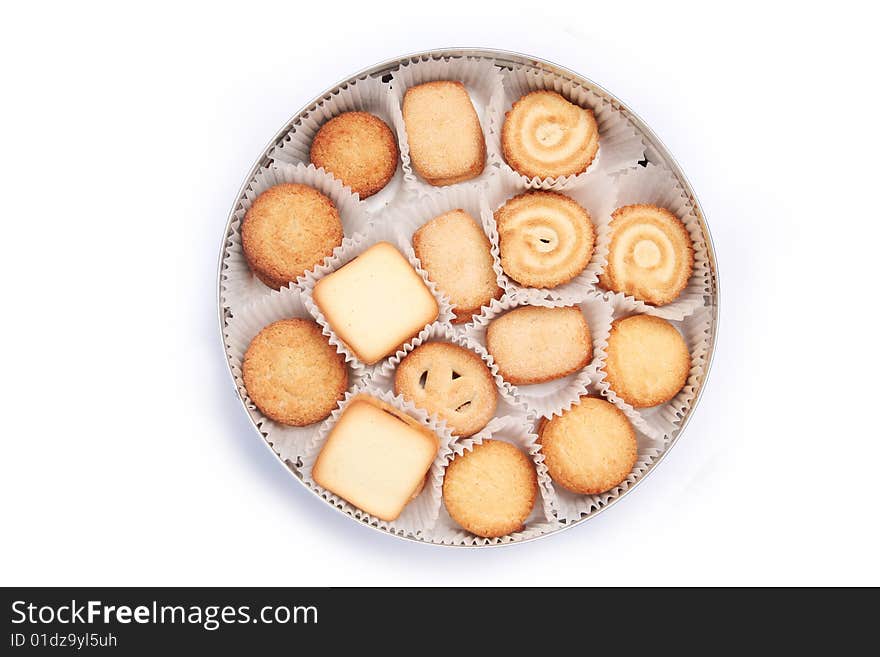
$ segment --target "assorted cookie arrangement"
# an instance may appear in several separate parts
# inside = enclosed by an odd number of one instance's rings
[[[254,290],[251,304],[228,295],[227,345],[240,391],[273,447],[323,499],[369,524],[426,541],[471,545],[518,540],[550,532],[593,512],[621,494],[661,454],[694,396],[706,357],[709,280],[697,218],[667,168],[640,165],[644,152],[609,171],[602,167],[620,160],[638,134],[614,108],[526,69],[501,72],[484,60],[413,61],[388,80],[358,79],[337,112],[329,95],[305,141],[295,130],[270,166],[275,185],[253,185],[227,245],[225,290]],[[393,196],[373,205],[367,200],[387,187],[401,167],[406,181]],[[390,123],[355,101],[382,98]],[[499,180],[500,197],[486,193]]]

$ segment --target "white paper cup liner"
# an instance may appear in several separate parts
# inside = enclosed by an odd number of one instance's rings
[[[395,208],[387,210],[375,216],[374,223],[393,227],[398,247],[409,257],[417,260],[412,244],[413,234],[426,223],[434,218],[452,210],[461,209],[467,212],[485,232],[486,226],[483,217],[487,207],[485,194],[483,186],[465,183],[436,189],[419,197],[412,195],[407,200],[396,203]],[[493,241],[492,236],[487,233],[493,260],[493,268],[498,286],[504,291],[503,275],[498,254],[497,240]],[[457,323],[453,326],[458,330],[473,322],[473,315],[468,322]],[[487,304],[481,312],[487,309]]]
[[[317,492],[321,497],[357,520],[396,534],[408,536],[417,536],[433,527],[439,513],[441,501],[444,464],[451,452],[450,445],[453,439],[449,431],[431,416],[400,397],[378,389],[365,382],[346,394],[344,399],[308,443],[298,469],[308,487]],[[438,436],[440,444],[437,454],[428,472],[428,478],[423,489],[417,497],[408,503],[398,518],[393,521],[384,521],[361,510],[317,484],[312,477],[314,465],[335,423],[353,398],[362,393],[370,395],[387,403],[421,422]]]
[[[651,438],[666,442],[684,418],[696,397],[700,384],[704,379],[711,338],[712,308],[701,308],[682,321],[668,320],[684,337],[691,355],[691,367],[686,384],[682,389],[671,401],[654,407],[637,409],[621,399],[611,388],[606,379],[603,360],[596,385],[598,391],[627,415],[634,427]],[[614,320],[640,313],[632,299],[618,298],[614,300]]]
[[[589,212],[594,231],[595,242],[592,256],[585,269],[569,282],[552,288],[533,288],[524,286],[510,278],[502,269],[500,279],[505,291],[513,296],[525,292],[553,299],[559,299],[574,303],[581,300],[597,290],[598,275],[605,266],[606,258],[599,249],[599,235],[601,231],[607,232],[612,213],[616,207],[617,193],[613,178],[598,171],[574,188],[561,192],[572,199]],[[527,191],[515,180],[499,176],[491,179],[487,187],[488,211],[483,214],[484,229],[492,242],[494,250],[499,250],[499,236],[494,214],[508,200]],[[500,268],[500,250],[498,260]]]
[[[221,290],[222,304],[230,309],[233,314],[244,306],[270,294],[272,289],[262,283],[252,272],[243,253],[241,241],[241,223],[256,197],[271,187],[283,183],[297,183],[310,186],[329,197],[339,213],[344,235],[343,245],[334,249],[334,255],[344,247],[346,240],[352,239],[368,227],[369,218],[355,195],[338,180],[312,165],[279,164],[259,169],[246,187],[235,213],[226,242],[227,247],[221,275]]]
[[[345,84],[338,90],[321,98],[316,104],[308,108],[285,136],[279,140],[269,153],[269,157],[275,162],[293,164],[310,164],[310,150],[314,138],[321,126],[331,119],[345,112],[360,111],[372,114],[384,122],[395,133],[395,114],[398,110],[398,100],[388,84],[383,83],[379,78],[363,76]],[[376,211],[386,207],[403,189],[403,171],[399,163],[393,177],[382,190],[362,201],[368,211]]]
[[[636,430],[638,446],[637,460],[632,470],[622,482],[613,488],[600,494],[590,495],[585,495],[574,493],[557,484],[551,480],[552,496],[556,516],[562,523],[569,523],[574,522],[596,511],[624,493],[642,477],[654,461],[663,453],[663,449],[657,446],[657,442]]]
[[[503,71],[501,90],[495,97],[489,107],[490,133],[487,139],[490,158],[499,165],[501,176],[514,182],[522,189],[528,188],[561,191],[571,189],[583,183],[592,175],[599,172],[612,173],[634,167],[644,157],[645,146],[637,130],[624,115],[607,100],[580,84],[528,66],[518,66]],[[593,110],[599,129],[599,151],[591,164],[584,173],[554,178],[528,177],[517,172],[504,160],[501,142],[502,129],[506,113],[520,97],[537,89],[555,91],[576,105]]]
[[[314,287],[320,279],[343,266],[375,244],[384,241],[397,245],[398,241],[393,224],[372,224],[367,232],[344,244],[342,248],[334,252],[334,256],[307,273],[298,281],[305,293],[303,299],[306,307],[321,326],[330,343],[334,345],[356,369],[362,369],[370,374],[382,365],[387,358],[372,365],[368,365],[359,360],[356,355],[335,332],[313,299]],[[435,284],[431,281],[410,249],[409,253],[402,253],[418,273],[438,303],[439,313],[436,320],[422,329],[418,334],[390,356],[398,355],[402,356],[412,350],[412,340],[422,336],[434,324],[450,325],[453,316],[452,307],[447,297],[439,292]]]
[[[448,325],[436,324],[431,326],[410,343],[413,350],[423,344],[430,342],[449,342],[470,350],[477,354],[486,364],[492,375],[499,394],[495,417],[502,418],[508,415],[528,415],[528,410],[523,403],[516,399],[509,384],[498,373],[497,367],[483,346],[470,339],[466,334],[455,330]],[[397,367],[406,356],[399,352],[385,361],[372,372],[369,378],[371,386],[394,393],[394,381]],[[438,417],[437,421],[446,427],[446,422]]]
[[[489,310],[475,321],[466,334],[469,339],[487,352],[493,375],[500,377],[509,388],[514,400],[522,404],[534,415],[550,417],[569,409],[579,398],[588,392],[589,385],[600,378],[600,371],[606,356],[607,341],[613,316],[613,307],[599,295],[593,294],[576,304],[555,300],[549,300],[533,296],[505,297],[491,304]],[[584,368],[565,377],[539,384],[515,385],[503,380],[493,359],[487,348],[486,336],[489,324],[496,318],[511,310],[525,305],[553,308],[574,305],[579,308],[588,324],[593,345],[593,358]]]
[[[558,528],[559,524],[554,517],[551,500],[552,486],[529,416],[523,415],[510,415],[505,417],[495,418],[480,432],[470,438],[458,440],[451,445],[451,450],[444,459],[443,471],[454,458],[472,450],[474,446],[488,439],[504,441],[512,444],[530,456],[537,472],[539,494],[531,514],[526,520],[522,530],[502,537],[492,538],[479,537],[465,530],[454,521],[442,503],[436,522],[431,530],[423,535],[424,539],[435,543],[471,546],[510,543],[536,537]]]
[[[681,219],[690,235],[694,249],[693,272],[686,287],[675,301],[662,306],[654,306],[624,294],[610,291],[605,294],[625,299],[634,305],[634,311],[672,320],[681,320],[706,305],[711,293],[711,286],[708,249],[693,203],[672,173],[665,168],[650,164],[646,167],[639,167],[620,175],[617,181],[617,208],[635,204],[650,204],[667,209]],[[610,221],[600,233],[596,248],[601,272],[606,265],[610,240]]]
[[[411,164],[409,145],[402,113],[402,102],[407,89],[424,83],[441,80],[449,80],[462,82],[468,92],[481,124],[484,139],[488,139],[489,127],[489,106],[493,97],[500,89],[501,79],[498,69],[494,64],[484,59],[465,57],[451,57],[443,58],[427,56],[406,61],[392,74],[391,87],[398,100],[398,111],[396,115],[396,126],[402,166],[404,174],[404,187],[419,194],[427,193],[437,188],[418,177]],[[497,173],[489,160],[487,147],[487,158],[483,173],[468,182],[484,182]]]
[[[269,419],[257,408],[248,395],[243,382],[242,369],[244,355],[252,340],[263,328],[279,320],[297,318],[314,320],[303,302],[301,291],[296,286],[273,291],[243,308],[230,318],[224,330],[224,336],[233,376],[239,393],[252,414],[259,429],[281,459],[294,463],[303,455],[306,444],[318,432],[321,422],[302,427],[288,426]],[[363,371],[348,363],[349,390],[358,385],[363,380]]]

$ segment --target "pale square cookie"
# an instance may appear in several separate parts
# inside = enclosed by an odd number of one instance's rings
[[[399,516],[408,502],[418,494],[439,448],[439,440],[436,435],[410,416],[375,398],[364,394],[353,399],[338,419],[320,453],[312,471],[312,476],[316,483],[362,510],[385,521],[393,521]]]
[[[438,317],[439,309],[438,303],[420,276],[398,250],[389,242],[379,242],[343,267],[319,280],[314,289],[313,298],[333,330],[351,349],[360,360],[370,366],[392,353]]]

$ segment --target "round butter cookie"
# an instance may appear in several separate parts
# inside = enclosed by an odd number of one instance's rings
[[[429,342],[418,347],[401,361],[395,373],[395,393],[401,395],[417,406],[444,419],[452,432],[460,436],[469,436],[481,430],[494,415],[497,403],[497,391],[491,372],[479,356],[467,349],[454,344],[442,342]]]
[[[607,401],[592,397],[584,397],[569,410],[542,423],[539,430],[541,448],[550,477],[557,483],[570,491],[581,494],[597,494],[609,490],[623,481],[632,470],[637,458],[637,447],[636,434],[623,412]]]
[[[683,223],[668,210],[651,205],[630,205],[618,209],[613,213],[610,225],[611,237],[606,268],[599,281],[607,289],[626,294],[657,306],[669,303],[675,299],[687,285],[693,269],[693,247],[691,239]]]
[[[257,197],[246,214],[241,227],[242,246],[245,257],[256,276],[269,287],[277,289],[285,286],[332,254],[334,248],[342,244],[343,230],[339,215],[333,203],[327,196],[308,186],[294,183],[285,183],[271,187]]]
[[[329,342],[315,322],[303,319],[288,319],[273,323],[261,330],[249,345],[244,357],[242,372],[245,387],[251,400],[266,416],[280,423],[296,426],[309,425],[327,417],[336,406],[348,387],[348,374],[344,359]]]
[[[507,113],[502,129],[502,148],[505,160],[514,169],[525,176],[547,178],[578,174],[584,172],[592,162],[599,149],[599,131],[593,112],[571,103],[559,94],[551,91],[534,91],[521,97]]]
[[[398,160],[398,149],[393,133],[383,121],[368,112],[352,111],[338,115],[323,125],[316,134],[310,149],[310,161],[317,167],[321,167],[339,179],[362,199],[375,194],[387,185],[396,171]]]
[[[589,213],[569,197],[553,192],[539,191],[524,193],[509,200],[494,213],[499,235],[499,249],[502,268],[509,277],[524,286],[548,288],[560,285],[573,279],[587,266],[593,253],[595,234]]]
[[[636,408],[649,407],[664,403],[672,399],[686,383],[691,365],[691,360],[687,345],[679,332],[668,321],[648,315],[633,315],[613,322],[608,341],[605,369],[609,385],[620,398]]]
[[[474,445],[472,450],[455,457],[448,465],[444,476],[443,497],[447,510],[452,518],[466,530],[483,537],[497,537],[521,530],[525,521],[531,513],[538,493],[537,475],[533,464],[529,457],[512,444],[496,440],[485,440],[480,444]]]

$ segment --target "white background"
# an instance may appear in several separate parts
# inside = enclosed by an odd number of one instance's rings
[[[325,11],[301,11],[290,1],[273,5],[243,2],[237,7],[76,5],[7,8],[0,26],[2,207],[2,414],[0,584],[15,585],[671,584],[880,584],[878,525],[877,325],[878,239],[877,38],[873,19],[845,3],[831,3],[824,12],[739,2],[722,11],[672,3],[501,3],[485,14],[474,13],[479,3],[439,3],[423,18],[377,4],[354,10],[335,3],[311,3]],[[265,143],[306,101],[350,73],[389,57],[441,46],[488,46],[524,52],[564,64],[608,88],[641,115],[675,154],[701,199],[715,239],[722,285],[721,333],[708,388],[683,438],[664,462],[632,495],[588,524],[532,544],[489,550],[452,550],[407,543],[369,530],[330,510],[290,478],[253,433],[232,389],[221,350],[216,317],[216,260],[226,216],[242,179]]]

